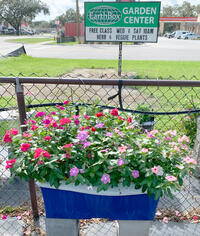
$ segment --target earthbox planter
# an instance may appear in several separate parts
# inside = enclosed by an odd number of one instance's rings
[[[47,222],[50,219],[60,219],[63,223],[68,221],[62,221],[65,219],[76,221],[70,223],[70,228],[75,228],[70,234],[70,236],[78,235],[78,230],[75,229],[77,223],[76,220],[80,219],[103,218],[111,220],[118,220],[121,228],[129,222],[134,227],[130,228],[133,233],[139,231],[136,229],[140,225],[140,230],[143,230],[143,236],[148,234],[144,232],[144,226],[142,226],[138,223],[134,226],[133,220],[142,223],[148,223],[154,219],[155,214],[158,201],[151,197],[132,187],[126,188],[115,188],[105,191],[97,192],[95,187],[67,185],[61,185],[57,190],[46,183],[44,184],[39,184],[42,192],[45,206]],[[54,231],[52,234],[50,233],[47,235],[59,234],[55,232],[56,226],[54,221],[54,226],[52,227]],[[120,235],[126,236],[130,235],[130,232],[121,232]],[[126,225],[125,230],[129,228]],[[66,235],[66,233],[58,235]],[[48,229],[48,222],[47,227]]]

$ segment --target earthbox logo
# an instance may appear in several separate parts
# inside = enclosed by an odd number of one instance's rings
[[[91,23],[94,23],[100,25],[107,25],[114,24],[120,21],[122,17],[122,15],[120,11],[116,8],[109,6],[100,6],[98,7],[92,8],[88,13],[88,18]]]

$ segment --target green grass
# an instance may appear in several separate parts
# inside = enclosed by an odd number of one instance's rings
[[[11,39],[7,40],[7,42],[16,43],[31,44],[41,43],[44,42],[53,41],[53,38],[19,38],[15,39]]]
[[[17,58],[8,58],[0,60],[0,73],[7,75],[11,74],[16,75],[22,73],[27,76],[35,73],[39,76],[46,74],[50,76],[58,76],[70,72],[75,69],[87,68],[92,69],[96,69],[100,68],[105,69],[109,68],[117,70],[118,62],[117,60],[100,60],[68,59],[64,59],[42,58],[35,58],[28,56],[22,56]],[[137,78],[144,78],[146,75],[150,78],[159,78],[180,79],[191,79],[195,77],[196,79],[200,79],[200,62],[195,62],[155,61],[139,61],[123,60],[123,71],[136,73]]]

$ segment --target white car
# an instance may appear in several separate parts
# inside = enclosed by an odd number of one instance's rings
[[[200,39],[200,35],[198,35],[194,33],[188,33],[183,35],[182,34],[181,39]]]

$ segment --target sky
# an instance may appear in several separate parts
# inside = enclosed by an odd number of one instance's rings
[[[74,8],[75,10],[76,4],[76,0],[40,0],[43,2],[47,4],[50,9],[50,15],[44,16],[43,14],[39,14],[35,19],[35,21],[44,20],[48,21],[51,20],[55,19],[58,16],[64,13],[65,13],[66,10],[70,8]],[[182,4],[184,0],[153,0],[156,1],[161,1],[162,6],[169,5]],[[192,4],[200,4],[200,0],[186,0]],[[83,4],[84,0],[79,0],[80,7],[80,11],[83,12]],[[97,2],[98,0],[86,0],[87,2],[91,1],[95,1]],[[108,1],[114,1],[112,0],[105,0]],[[101,2],[101,0],[99,0],[99,2]]]

